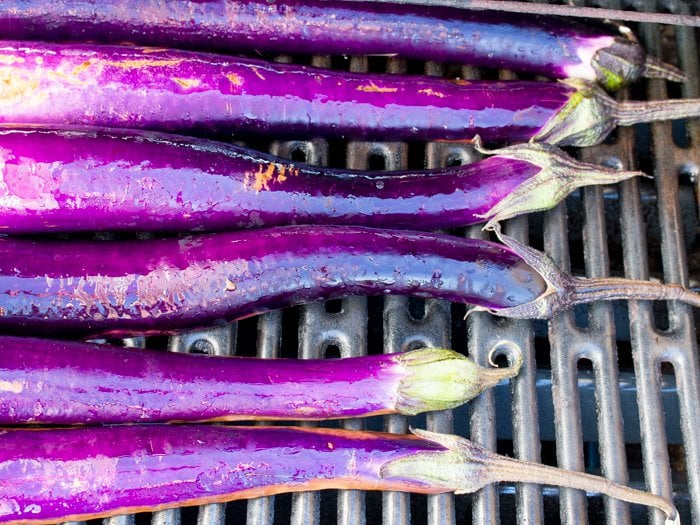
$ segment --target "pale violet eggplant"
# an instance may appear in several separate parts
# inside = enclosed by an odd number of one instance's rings
[[[27,129],[0,131],[0,233],[16,234],[89,231],[206,231],[297,224],[337,224],[429,230],[458,227],[486,221],[490,224],[519,214],[551,208],[574,189],[583,185],[616,183],[640,172],[621,172],[575,161],[553,146],[544,144],[523,144],[491,152],[491,156],[473,164],[440,169],[393,172],[364,172],[309,166],[225,143],[153,133],[117,130],[55,130]]]
[[[11,0],[0,3],[0,30],[4,38],[70,40],[78,39],[107,43],[131,42],[136,44],[208,50],[306,54],[359,55],[384,55],[506,69],[564,79],[575,78],[599,82],[607,89],[615,90],[645,75],[681,80],[684,76],[678,70],[648,57],[629,29],[619,24],[584,24],[573,19],[490,11],[379,2],[360,2],[301,0],[209,0],[205,2],[186,0],[59,0],[51,2],[40,0]]]
[[[149,511],[307,490],[335,489],[389,490],[431,494],[453,492],[460,494],[473,492],[487,485],[501,481],[535,483],[573,488],[602,494],[625,501],[657,508],[665,514],[668,524],[679,524],[678,513],[672,502],[663,497],[620,485],[602,477],[519,460],[496,454],[463,438],[414,429],[415,436],[333,429],[277,427],[240,427],[204,425],[124,425],[40,430],[17,429],[0,431],[0,485],[2,492],[0,523],[35,525],[96,518],[118,514]]]
[[[0,336],[0,352],[4,356],[0,365],[0,425],[43,424],[55,425],[256,420],[313,420],[355,417],[395,413],[412,415],[428,411],[451,409],[466,402],[502,380],[517,375],[523,356],[517,353],[511,366],[504,368],[484,368],[457,352],[448,349],[428,348],[399,353],[329,360],[267,359],[199,355],[54,340]]]
[[[642,102],[616,102],[597,86],[578,80],[554,83],[515,81],[471,81],[397,75],[356,73],[175,50],[82,44],[1,41],[0,46],[0,123],[124,127],[190,134],[267,135],[277,137],[342,137],[350,139],[403,140],[472,140],[478,135],[486,143],[516,143],[532,141],[581,146],[600,143],[615,126],[645,121],[700,116],[700,101],[689,99]]]
[[[626,299],[679,300],[700,307],[700,295],[679,285],[614,278],[576,278],[561,271],[548,256],[503,235],[503,244],[442,234],[345,226],[291,226],[165,239],[111,241],[35,240],[8,237],[0,239],[0,329],[6,332],[80,336],[170,333],[217,324],[301,303],[351,295],[403,294],[467,303],[502,316],[521,318],[547,318],[576,304],[600,300]]]

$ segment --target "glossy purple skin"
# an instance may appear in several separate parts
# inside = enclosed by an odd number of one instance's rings
[[[197,134],[269,134],[278,137],[305,137],[316,136],[402,140],[472,139],[477,134],[487,143],[524,142],[535,136],[578,90],[560,83],[451,81],[437,78],[362,74],[173,50],[79,44],[73,45],[6,41],[0,44],[0,122],[18,124],[78,125],[134,128]]]
[[[399,394],[399,383],[409,374],[393,354],[334,360],[259,359],[236,357],[218,357],[70,342],[0,336],[0,425],[33,423],[66,425],[71,424],[187,421],[261,419],[320,419],[361,416],[394,412]]]
[[[12,238],[0,239],[0,329],[7,332],[83,335],[174,332],[224,322],[291,305],[355,294],[398,294],[437,298],[486,306],[496,309],[532,302],[547,289],[543,277],[508,248],[498,244],[452,236],[408,231],[326,226],[292,226],[173,239],[134,241],[36,241]]]
[[[0,433],[0,523],[22,520],[40,523],[172,506],[251,497],[258,495],[311,489],[332,488],[396,489],[428,493],[444,492],[451,489],[406,479],[381,479],[380,470],[385,463],[421,452],[440,452],[447,449],[434,442],[408,436],[339,430],[272,427],[233,427],[190,425],[184,426],[154,425],[42,430],[10,430]]]
[[[589,49],[599,38],[615,36],[611,29],[583,25],[569,18],[544,17],[501,12],[404,5],[385,3],[306,0],[208,1],[154,0],[67,0],[48,2],[41,0],[13,0],[0,4],[0,33],[6,38],[43,38],[92,41],[118,43],[126,41],[141,44],[224,51],[252,51],[306,54],[361,55],[384,54],[416,59],[469,64],[481,67],[495,67],[535,73],[557,78],[568,78],[567,67],[582,66],[580,48]]]
[[[530,162],[493,156],[473,164],[430,171],[370,173],[312,167],[230,145],[202,140],[160,135],[94,131],[81,133],[26,130],[22,131],[0,131],[0,160],[5,168],[0,173],[0,233],[36,233],[62,231],[130,230],[135,231],[193,231],[292,224],[347,224],[427,230],[462,226],[482,222],[481,216],[508,195],[515,188],[542,170]]]

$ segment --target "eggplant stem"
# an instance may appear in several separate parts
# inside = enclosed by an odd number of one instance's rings
[[[518,375],[522,362],[522,357],[519,362],[511,366],[501,368],[501,367],[480,370],[480,384],[485,391],[489,387],[497,385],[500,381],[512,378]]]
[[[512,378],[517,375],[522,364],[522,354],[516,346],[517,350],[512,351],[511,366],[492,369],[483,367],[459,353],[448,349],[428,348],[396,355],[396,359],[405,369],[406,376],[400,380],[397,389],[397,400],[394,408],[399,414],[412,415],[428,411],[451,409],[463,404],[504,379]],[[491,350],[506,346],[505,342],[501,343]]]
[[[614,110],[614,116],[618,125],[627,126],[648,122],[679,119],[696,117],[700,117],[700,99],[677,99],[675,100],[635,101],[627,102],[619,102]]]
[[[627,300],[631,299],[640,300],[678,300],[696,307],[700,307],[700,295],[678,284],[671,284],[649,281],[607,277],[601,278],[583,278],[571,277],[571,283],[572,287],[571,304],[582,304],[600,300]]]
[[[677,511],[672,501],[661,496],[624,486],[611,480],[583,472],[566,470],[546,465],[525,461],[496,454],[473,442],[453,435],[436,433],[423,430],[411,429],[417,436],[436,442],[445,448],[444,452],[421,454],[416,454],[393,461],[385,465],[382,472],[388,477],[399,477],[447,488],[457,494],[471,493],[492,483],[505,482],[544,484],[598,493],[630,503],[645,505],[661,510],[667,517],[667,525],[680,523]]]
[[[490,385],[494,385],[502,380],[512,378],[517,376],[523,363],[523,356],[521,348],[515,342],[503,340],[505,341],[500,341],[493,345],[489,351],[487,356],[488,362],[493,368],[484,368],[480,373],[482,380],[482,384]],[[507,367],[501,367],[494,361],[494,357],[500,354],[501,350],[505,350],[511,357],[511,361]]]
[[[514,252],[541,275],[547,284],[547,289],[536,299],[527,303],[505,308],[493,309],[477,306],[471,309],[468,313],[485,310],[497,316],[524,319],[549,319],[561,311],[566,310],[577,304],[582,304],[600,300],[679,300],[696,307],[700,307],[700,295],[677,284],[668,284],[622,278],[582,278],[573,276],[561,270],[551,257],[520,242],[500,232],[500,226],[496,222],[494,229],[498,239]]]
[[[647,78],[660,78],[675,82],[684,82],[688,79],[683,71],[669,64],[665,63],[654,57],[647,56],[644,65],[643,76]]]
[[[672,502],[661,496],[624,486],[605,478],[578,471],[568,471],[545,465],[522,461],[494,454],[486,461],[489,477],[492,482],[504,481],[509,482],[519,482],[552,485],[581,490],[588,492],[597,492],[616,499],[630,503],[654,507],[665,513],[667,517],[666,521],[667,525],[680,523],[678,513]]]

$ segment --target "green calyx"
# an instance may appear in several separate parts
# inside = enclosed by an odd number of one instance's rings
[[[538,173],[509,192],[507,196],[480,217],[488,222],[483,229],[493,229],[495,223],[518,215],[551,209],[577,188],[585,186],[617,183],[644,173],[636,171],[619,171],[593,164],[580,162],[570,157],[557,147],[548,144],[528,143],[491,151],[486,150],[477,143],[477,148],[481,153],[495,155],[505,158],[528,162],[541,168]]]
[[[543,142],[553,144],[575,146],[589,146],[599,144],[619,122],[616,117],[617,103],[595,84],[577,79],[562,81],[576,90],[571,93],[568,101],[542,128],[532,139],[532,142]]]
[[[419,437],[433,442],[441,446],[443,450],[417,452],[389,462],[381,468],[380,475],[383,480],[402,483],[407,487],[428,487],[430,492],[453,492],[457,494],[471,493],[483,487],[492,481],[489,471],[489,455],[478,446],[455,435],[434,433],[427,430],[411,429],[412,433]]]
[[[619,37],[610,45],[598,50],[593,57],[591,64],[596,74],[598,82],[607,90],[616,91],[637,80],[643,75],[645,63],[645,54],[642,48],[631,35],[630,30],[625,28],[623,35]]]
[[[399,394],[396,406],[398,412],[407,415],[413,415],[427,411],[444,410],[456,407],[475,397],[484,390],[503,380],[517,375],[522,361],[521,357],[509,368],[483,368],[459,353],[446,349],[428,348],[397,355],[397,360],[406,368],[406,376],[399,385]]]
[[[600,65],[595,70],[598,76],[598,81],[607,89],[611,91],[617,91],[623,88],[627,83],[624,77]]]

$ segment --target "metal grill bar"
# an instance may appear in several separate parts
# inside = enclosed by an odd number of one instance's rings
[[[535,384],[536,362],[534,338],[528,321],[510,321],[498,331],[502,338],[517,345],[523,357],[523,363],[520,373],[513,381],[513,439],[515,456],[526,461],[541,462],[537,397]],[[516,488],[516,515],[518,523],[542,524],[544,519],[541,487],[530,484],[519,484]],[[528,221],[525,216],[509,221],[506,233],[523,242],[527,242]]]

